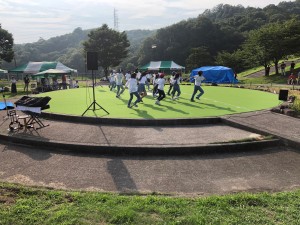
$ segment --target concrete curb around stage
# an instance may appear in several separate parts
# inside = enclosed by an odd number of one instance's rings
[[[266,131],[260,128],[258,128],[251,126],[239,123],[239,122],[232,121],[225,118],[221,118],[222,123],[223,123],[229,126],[244,130],[255,133],[258,133],[262,135],[271,135],[280,140],[281,140],[282,145],[298,149],[300,145],[300,144],[299,140],[296,140],[290,137],[287,137],[283,135],[279,135],[274,133],[269,132],[271,131]]]
[[[178,126],[195,125],[214,124],[222,122],[220,117],[216,117],[194,118],[188,118],[166,119],[138,119],[116,118],[109,118],[93,117],[79,116],[49,113],[44,113],[44,111],[41,115],[42,118],[55,120],[60,121],[80,123],[93,124],[109,125],[130,126]]]
[[[85,117],[79,116],[64,115],[48,113],[42,113],[42,118],[53,120],[69,122],[76,124],[79,123],[93,124],[113,126],[138,126],[150,127],[165,126],[176,127],[192,125],[224,124],[233,127],[263,135],[271,135],[277,137],[272,139],[259,141],[227,143],[209,144],[196,144],[192,145],[186,144],[177,144],[171,145],[159,144],[129,145],[91,144],[88,142],[64,142],[47,139],[43,140],[37,139],[33,137],[15,136],[11,136],[8,134],[0,134],[0,139],[8,143],[31,146],[42,148],[55,149],[62,151],[67,151],[87,153],[93,153],[115,155],[179,155],[228,152],[249,151],[271,147],[287,145],[292,147],[299,146],[299,140],[292,140],[284,136],[280,136],[256,126],[250,125],[241,121],[236,121],[229,118],[223,117],[193,118],[167,119],[132,119]]]
[[[279,135],[266,130],[238,122],[236,122],[226,118],[226,116],[218,117],[192,118],[187,118],[165,119],[137,119],[115,118],[106,118],[92,117],[78,116],[58,114],[48,113],[42,113],[42,117],[46,119],[52,119],[62,121],[80,123],[94,124],[109,125],[130,126],[149,126],[153,127],[158,126],[180,126],[197,125],[220,124],[222,123],[230,126],[251,132],[258,133],[262,135],[270,135],[274,136],[282,141],[284,145],[295,148],[298,148],[300,144],[299,140],[293,139],[290,137],[283,135]],[[263,112],[267,110],[262,110]]]
[[[146,145],[140,146],[124,145],[120,146],[104,145],[92,145],[80,143],[75,144],[73,143],[60,142],[44,141],[37,140],[33,138],[21,138],[12,136],[0,135],[0,140],[4,141],[8,143],[12,143],[20,145],[31,146],[37,147],[45,149],[55,149],[55,151],[68,152],[85,153],[89,153],[107,155],[144,155],[187,155],[198,154],[221,153],[243,152],[256,150],[259,149],[278,146],[282,145],[282,143],[279,139],[275,139],[259,141],[248,142],[230,143],[210,144],[198,145],[160,145],[144,146]]]

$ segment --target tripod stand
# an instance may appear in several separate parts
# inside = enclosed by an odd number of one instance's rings
[[[97,103],[95,99],[95,82],[93,70],[92,71],[92,80],[93,96],[93,101],[90,105],[84,112],[82,115],[83,117],[85,113],[89,110],[93,110],[93,111],[102,109],[103,110],[108,114],[109,114],[109,112],[105,110],[102,106]],[[97,110],[96,108],[96,104],[99,108]]]
[[[9,116],[8,108],[5,96],[4,89],[2,86],[0,89],[0,92],[2,92],[2,96],[4,101],[5,107],[7,114],[6,112],[6,116],[4,116],[4,119],[7,119]]]

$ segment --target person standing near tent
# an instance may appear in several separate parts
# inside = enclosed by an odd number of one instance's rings
[[[173,84],[172,99],[173,100],[178,99],[181,93],[180,88],[180,74],[178,73],[176,73],[174,78],[173,81],[174,79]],[[175,93],[177,92],[177,94],[175,97]]]
[[[165,98],[166,94],[165,96],[164,88],[165,82],[164,75],[162,72],[159,77],[161,77],[156,81],[158,86],[157,85],[157,90],[159,94],[159,95],[155,103],[155,104],[160,105],[161,105],[160,102],[161,100]]]
[[[202,74],[204,73],[202,71],[198,71],[198,74],[194,76],[195,81],[194,90],[194,91],[191,98],[191,102],[195,102],[194,97],[198,91],[200,92],[196,97],[199,101],[200,97],[204,94],[204,91],[201,86],[202,81],[206,79],[205,78]]]
[[[26,92],[28,92],[28,88],[30,81],[29,77],[28,76],[27,74],[24,78],[24,93],[26,89]]]
[[[139,94],[138,93],[138,87],[136,77],[136,73],[134,73],[130,76],[132,77],[126,82],[125,86],[128,87],[130,95],[130,98],[128,102],[127,107],[129,108],[133,107],[131,105],[132,98],[133,100],[133,96],[134,94],[137,98],[133,105],[133,106],[138,107],[137,104],[141,99]]]
[[[72,89],[74,87],[73,84],[73,78],[72,80],[71,76],[69,76],[69,89]]]
[[[14,76],[12,76],[11,83],[11,93],[16,94],[17,94],[16,81],[17,83],[17,81]]]
[[[64,73],[64,75],[62,75],[62,83],[63,89],[67,89],[67,77]]]

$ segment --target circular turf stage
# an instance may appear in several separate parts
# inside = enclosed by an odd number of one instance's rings
[[[143,103],[139,103],[137,107],[127,108],[127,103],[130,95],[127,88],[120,98],[116,98],[116,91],[110,91],[107,85],[95,87],[95,98],[97,103],[106,110],[109,114],[96,105],[96,111],[88,110],[83,116],[90,117],[113,118],[144,119],[185,118],[193,118],[214,117],[226,115],[266,109],[274,107],[281,103],[278,99],[278,95],[271,93],[259,91],[240,88],[213,86],[203,86],[205,93],[200,100],[195,99],[195,103],[190,101],[191,95],[193,91],[193,85],[181,85],[181,97],[177,100],[171,100],[170,96],[166,95],[166,98],[161,101],[161,106],[155,105],[155,100],[152,96],[152,92],[148,92],[149,95],[143,99]],[[81,116],[91,104],[93,101],[93,90],[90,86],[89,88],[82,88],[62,90],[39,94],[38,96],[47,96],[51,97],[50,103],[51,108],[43,111],[47,113],[72,115],[77,116]],[[167,93],[169,86],[165,86],[165,92]]]

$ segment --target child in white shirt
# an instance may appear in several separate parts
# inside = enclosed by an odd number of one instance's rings
[[[141,99],[139,94],[138,93],[138,87],[136,78],[136,74],[134,72],[131,76],[131,78],[126,82],[125,86],[128,87],[130,95],[130,98],[128,102],[128,108],[129,108],[133,107],[131,106],[131,102],[133,98],[133,96],[134,94],[137,98],[133,105],[133,106],[138,107],[137,104]]]

